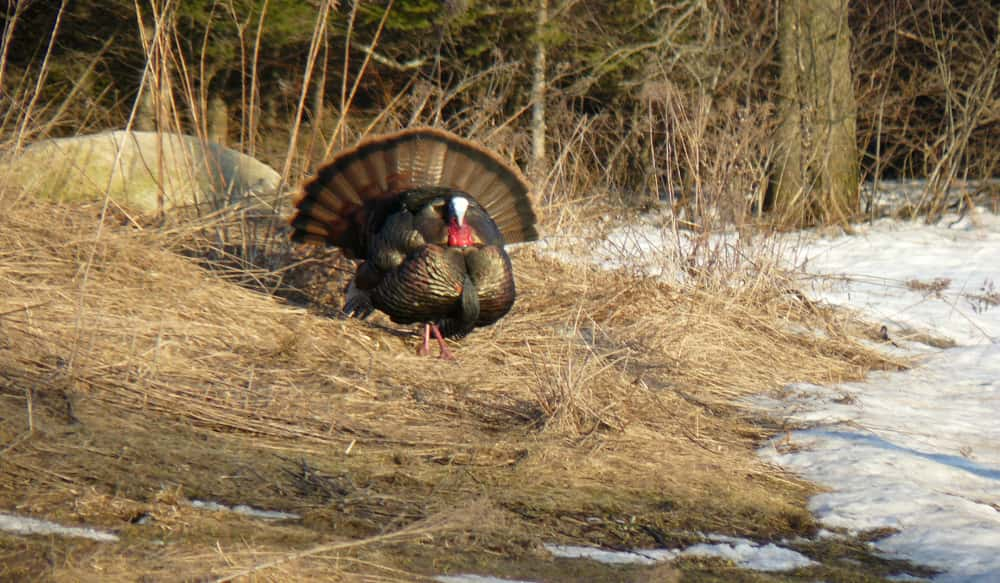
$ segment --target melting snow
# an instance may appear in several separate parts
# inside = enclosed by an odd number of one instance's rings
[[[88,527],[73,527],[63,526],[53,522],[4,513],[0,513],[0,530],[17,535],[52,535],[85,538],[100,542],[113,542],[118,540],[117,536],[111,533],[101,531]]]
[[[1000,217],[988,214],[956,220],[953,216],[935,225],[912,222],[881,220],[870,226],[860,226],[858,235],[829,238],[814,238],[805,242],[799,257],[807,272],[824,277],[813,281],[814,294],[828,302],[861,310],[868,317],[904,332],[911,329],[946,337],[961,345],[1000,343]]]
[[[788,571],[816,564],[811,560],[798,552],[770,543],[763,545],[747,540],[728,537],[714,537],[718,542],[696,544],[683,549],[663,549],[632,551],[611,551],[590,547],[554,545],[545,545],[546,549],[556,557],[565,558],[587,558],[607,564],[630,564],[649,565],[657,562],[689,556],[704,557],[717,557],[726,559],[741,567],[762,571]]]
[[[866,319],[884,325],[899,348],[885,348],[917,359],[914,367],[906,372],[872,374],[866,381],[829,387],[801,384],[790,387],[791,398],[759,398],[756,403],[807,428],[787,436],[794,447],[785,447],[784,436],[761,450],[762,456],[831,489],[811,500],[811,508],[826,526],[858,530],[888,527],[899,531],[875,544],[878,550],[942,570],[939,581],[1000,581],[1000,411],[1000,216],[974,211],[963,217],[948,216],[935,225],[887,219],[856,227],[855,234],[831,237],[812,234],[786,235],[771,243],[786,263],[803,273],[803,284],[813,298],[859,311]],[[650,275],[678,278],[675,258],[688,253],[694,243],[649,220],[614,231],[595,250],[594,260],[606,267],[626,267]],[[710,244],[723,253],[760,245],[731,234],[714,239]]]
[[[801,248],[808,272],[833,277],[814,280],[813,294],[824,301],[857,309],[901,336],[916,331],[954,341],[954,348],[937,349],[905,344],[916,355],[922,355],[915,367],[906,372],[873,374],[864,382],[831,387],[795,385],[792,399],[768,402],[769,409],[811,428],[792,433],[789,452],[775,442],[761,451],[762,456],[832,489],[812,499],[811,508],[826,525],[858,530],[890,526],[899,532],[876,543],[877,549],[943,570],[937,581],[1000,581],[1000,417],[1000,217],[984,214],[934,225],[886,220],[860,228],[860,235],[810,241]]]
[[[270,520],[276,520],[297,519],[301,517],[297,514],[278,511],[257,509],[247,505],[241,504],[233,506],[229,506],[212,501],[196,500],[190,502],[191,506],[195,508],[213,511],[229,511],[255,518]]]
[[[679,551],[667,549],[624,551],[610,551],[594,547],[563,545],[546,544],[545,548],[554,556],[560,558],[586,558],[608,564],[629,564],[650,565],[661,561],[673,559],[678,556]]]
[[[45,520],[31,518],[0,512],[0,531],[8,532],[19,536],[32,535],[55,535],[71,537],[80,537],[102,542],[116,542],[119,538],[114,534],[97,530],[89,527],[69,527]],[[238,505],[231,507],[210,501],[192,500],[190,505],[196,508],[214,511],[230,511],[256,518],[268,520],[279,520],[300,518],[295,514],[277,511],[261,510],[245,505]]]

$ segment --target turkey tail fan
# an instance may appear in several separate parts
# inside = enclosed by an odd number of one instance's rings
[[[537,240],[536,217],[531,202],[528,182],[518,169],[484,147],[443,130],[423,127],[408,129],[364,140],[354,147],[338,154],[318,170],[316,176],[306,184],[295,204],[297,211],[292,218],[293,240],[300,241],[324,242],[360,256],[364,253],[362,233],[366,226],[366,203],[388,198],[407,190],[423,187],[443,187],[463,191],[484,207],[496,223],[507,243]]]

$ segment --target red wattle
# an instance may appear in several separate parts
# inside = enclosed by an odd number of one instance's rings
[[[459,226],[453,218],[448,228],[448,245],[452,247],[467,247],[473,245],[473,241],[471,228],[467,224]]]

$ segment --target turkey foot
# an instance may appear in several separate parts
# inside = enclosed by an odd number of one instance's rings
[[[423,339],[422,344],[418,346],[417,351],[418,356],[428,356],[430,352],[429,346],[430,334],[430,324],[425,324],[423,331]]]
[[[430,337],[432,332],[439,345],[440,351],[440,358],[446,360],[455,360],[455,358],[448,348],[437,324],[425,324],[423,334],[423,343],[419,346],[416,353],[420,356],[429,356],[430,352]]]

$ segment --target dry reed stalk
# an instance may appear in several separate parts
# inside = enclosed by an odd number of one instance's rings
[[[298,138],[316,62],[326,29],[330,11],[335,7],[336,3],[330,0],[323,0],[316,18],[305,69],[303,73],[303,80],[292,125],[291,134],[287,150],[287,155],[281,173],[281,184],[288,184],[294,158],[297,152]]]

